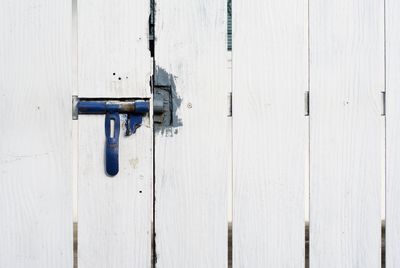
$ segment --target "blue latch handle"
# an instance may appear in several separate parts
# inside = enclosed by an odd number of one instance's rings
[[[105,161],[106,173],[110,176],[114,176],[118,174],[119,170],[119,145],[120,123],[120,114],[127,114],[126,127],[126,135],[128,136],[134,134],[136,130],[142,123],[142,117],[149,112],[149,101],[142,100],[138,101],[111,101],[89,100],[79,100],[77,104],[78,114],[105,114],[105,133],[106,137],[105,154]],[[111,121],[115,121],[112,127]]]
[[[105,150],[106,164],[106,171],[108,175],[113,176],[117,175],[119,171],[119,142],[120,122],[120,118],[118,113],[106,113],[105,124],[106,146]],[[111,128],[112,126],[111,121],[114,121],[113,130]],[[113,133],[113,135],[110,134]]]

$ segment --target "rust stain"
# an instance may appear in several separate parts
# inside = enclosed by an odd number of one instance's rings
[[[129,162],[130,166],[134,169],[136,169],[139,163],[139,159],[137,158],[132,158],[134,159],[130,159]]]

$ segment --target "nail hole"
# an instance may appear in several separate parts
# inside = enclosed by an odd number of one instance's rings
[[[142,193],[141,189],[139,192],[140,193]]]
[[[115,76],[116,74],[114,71],[113,75]]]
[[[119,77],[118,80],[121,80],[123,78]]]

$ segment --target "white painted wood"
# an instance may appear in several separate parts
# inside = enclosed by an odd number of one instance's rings
[[[308,128],[308,120],[305,114],[305,93],[308,89],[307,1],[276,0],[272,1],[251,1],[239,0],[234,2],[233,11],[233,172],[234,176],[233,191],[233,267],[304,267],[305,224],[304,213],[305,206],[304,189],[306,157],[308,146],[307,132]]]
[[[0,267],[72,267],[72,236],[71,157],[71,6],[70,1],[20,0],[3,0],[0,4],[0,112],[1,122],[0,161]]]
[[[148,33],[149,1],[131,0],[83,0],[78,2],[78,45],[79,93],[81,97],[140,97],[149,96],[150,92],[149,81],[152,69],[152,63],[149,59],[148,40]]]
[[[386,185],[386,267],[394,268],[400,266],[400,90],[400,16],[400,1],[388,0],[386,2],[386,95],[386,158],[387,162]]]
[[[227,267],[227,214],[228,164],[230,139],[226,139],[228,130],[227,97],[229,90],[229,81],[227,65],[226,36],[226,0],[193,0],[189,1],[171,0],[158,0],[156,7],[156,38],[155,53],[157,69],[156,80],[158,84],[171,84],[174,91],[174,106],[177,111],[173,126],[157,131],[155,139],[155,198],[156,212],[155,219],[157,267]]]
[[[381,108],[381,93],[384,89],[384,2],[372,0],[339,0],[335,1],[310,1],[310,107],[311,111],[310,124],[310,176],[310,267],[380,267],[381,226],[380,221],[381,203],[381,180],[382,176],[381,149],[383,138]]]
[[[150,267],[151,261],[151,234],[152,200],[152,130],[148,121],[138,129],[135,135],[127,137],[120,135],[119,146],[119,161],[120,169],[119,174],[114,177],[106,177],[104,169],[104,116],[79,116],[79,164],[78,187],[78,263],[79,267]]]
[[[152,199],[153,161],[152,157],[153,135],[151,117],[147,116],[144,123],[133,136],[125,137],[124,121],[121,117],[121,131],[119,141],[119,161],[120,169],[117,176],[109,177],[105,174],[104,151],[105,142],[104,115],[80,115],[79,120],[78,220],[78,267],[151,267]],[[78,1],[78,79],[79,95],[89,97],[148,97],[150,93],[150,77],[152,73],[152,62],[147,45],[147,22],[149,14],[149,3],[145,1],[120,0],[116,1],[100,0]]]

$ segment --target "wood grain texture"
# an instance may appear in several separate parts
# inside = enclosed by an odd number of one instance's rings
[[[0,5],[0,115],[2,119],[0,149],[0,267],[41,267],[72,267],[72,235],[71,158],[71,40],[71,5],[69,1],[25,0],[3,0]]]
[[[108,177],[105,173],[104,155],[105,137],[104,127],[105,115],[94,116],[82,115],[79,119],[78,222],[78,267],[151,267],[151,241],[153,158],[153,132],[150,117],[146,116],[144,124],[138,129],[136,134],[129,137],[124,136],[125,129],[124,120],[121,116],[121,132],[119,140],[119,159],[120,171],[116,177]],[[99,0],[78,1],[78,84],[80,97],[148,97],[150,93],[150,79],[152,72],[152,62],[147,45],[147,22],[149,14],[149,5],[148,1],[128,0],[117,1]]]
[[[233,267],[304,267],[305,236],[304,231],[305,222],[304,213],[305,205],[304,190],[306,155],[308,148],[308,120],[305,114],[304,99],[308,87],[307,1],[276,0],[272,1],[249,1],[239,0],[234,2],[233,11],[233,172],[234,176],[233,189]]]
[[[228,167],[229,155],[228,145],[231,141],[226,139],[228,130],[227,101],[229,86],[226,51],[226,0],[193,0],[189,1],[169,0],[158,0],[156,7],[156,40],[155,53],[157,69],[156,74],[156,84],[171,84],[174,92],[174,106],[175,114],[173,126],[158,130],[155,137],[155,184],[155,210],[157,267],[227,267],[227,235],[228,231],[227,212]]]
[[[384,10],[383,1],[367,0],[310,1],[310,107],[311,111],[310,124],[310,170],[311,174],[310,191],[310,267],[380,267],[380,246],[381,182],[382,174],[381,155],[383,140],[381,108],[381,93],[384,89]]]
[[[121,134],[119,141],[119,158],[120,172],[114,177],[105,176],[104,153],[104,116],[94,116],[79,116],[79,163],[78,186],[78,267],[151,267],[151,233],[152,199],[152,129],[148,121],[138,129],[136,134],[127,138]],[[121,120],[121,131],[123,126],[123,120]]]
[[[386,176],[386,267],[392,268],[400,266],[400,74],[400,5],[400,1],[388,0],[386,2],[386,95],[386,157],[387,163]]]
[[[129,0],[85,0],[78,2],[78,49],[79,91],[80,97],[139,97],[150,96],[149,80],[152,73],[152,63],[149,59],[150,55],[148,48],[148,33],[149,1]]]

